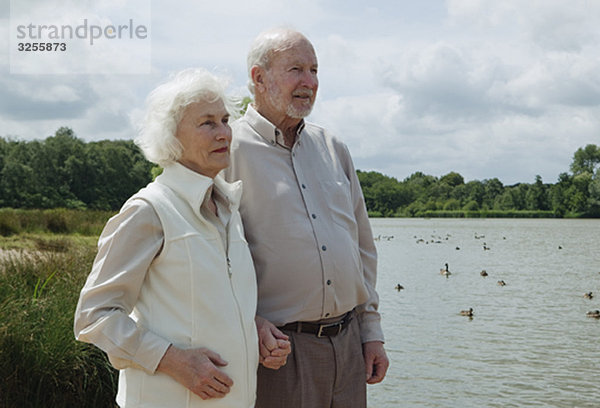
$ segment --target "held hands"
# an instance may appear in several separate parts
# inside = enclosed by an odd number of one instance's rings
[[[227,362],[221,358],[218,354],[206,348],[188,349],[180,349],[171,345],[161,360],[157,368],[157,372],[163,372],[168,375],[205,400],[213,398],[223,398],[229,391],[233,383],[232,379],[217,367],[227,366]]]
[[[382,342],[378,341],[369,342],[363,343],[363,355],[365,360],[366,374],[366,382],[369,384],[375,384],[381,382],[385,376],[389,365],[389,361],[385,352]]]
[[[291,352],[291,345],[288,339],[288,336],[281,332],[277,327],[267,320],[259,316],[255,316],[255,320],[258,332],[259,342],[259,361],[264,367],[272,369],[278,369],[286,364],[288,354]]]

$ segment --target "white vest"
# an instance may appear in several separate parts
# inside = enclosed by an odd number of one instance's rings
[[[200,207],[212,180],[177,164],[166,168],[158,178],[130,199],[142,199],[151,204],[159,217],[164,231],[164,245],[160,254],[151,264],[132,316],[140,325],[170,341],[181,349],[204,347],[220,354],[229,364],[221,368],[234,382],[230,392],[222,399],[203,400],[165,374],[159,373],[151,375],[134,368],[121,369],[117,402],[123,407],[157,407],[248,408],[254,406],[258,357],[258,340],[254,319],[256,311],[257,290],[254,269],[238,210],[241,188],[240,183],[230,184],[219,177],[214,179],[215,186],[228,198],[232,214],[227,229],[228,248],[225,248],[218,230],[200,214]]]

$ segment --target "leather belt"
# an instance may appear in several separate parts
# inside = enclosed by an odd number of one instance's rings
[[[296,322],[290,323],[278,328],[280,329],[290,331],[295,331],[299,333],[305,333],[314,334],[318,337],[332,337],[337,335],[343,331],[348,326],[352,319],[352,311],[346,314],[340,321],[332,323],[326,323],[322,324],[309,322]]]

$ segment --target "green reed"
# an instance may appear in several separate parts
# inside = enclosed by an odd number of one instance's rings
[[[96,250],[90,239],[84,240],[68,236],[25,236],[18,236],[26,242],[23,247],[30,248],[33,241],[33,249],[18,249],[0,256],[0,407],[10,408],[15,407],[114,407],[117,377],[116,372],[99,349],[76,341],[73,334],[73,316],[80,290],[90,270]]]
[[[99,235],[108,218],[115,213],[111,211],[81,210],[67,209],[28,210],[23,209],[0,208],[0,236],[9,236],[22,233],[45,233],[64,234]]]

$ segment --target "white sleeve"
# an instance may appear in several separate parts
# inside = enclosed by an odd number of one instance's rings
[[[150,204],[142,200],[132,200],[124,205],[120,212],[108,221],[98,241],[98,252],[90,274],[81,292],[75,315],[74,324],[75,337],[79,340],[93,344],[106,352],[112,364],[118,369],[135,366],[153,374],[170,344],[167,340],[141,327],[129,316],[135,305],[150,265],[162,248],[164,237],[160,220]]]

